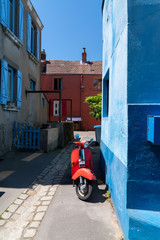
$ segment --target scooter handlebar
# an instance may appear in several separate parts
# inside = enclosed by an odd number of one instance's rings
[[[93,150],[94,150],[94,148],[90,146],[88,147]]]

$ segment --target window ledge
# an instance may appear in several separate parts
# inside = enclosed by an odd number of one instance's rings
[[[6,27],[3,27],[3,30],[6,35],[7,36],[13,41],[15,45],[19,48],[23,46],[23,44],[11,30]]]
[[[40,63],[39,62],[37,59],[32,53],[28,52],[29,58],[36,64]]]
[[[19,112],[20,110],[20,108],[15,106],[5,105],[3,106],[3,110],[8,111]]]

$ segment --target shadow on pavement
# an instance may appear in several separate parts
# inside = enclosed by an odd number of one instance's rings
[[[56,156],[60,151],[61,150],[56,150],[54,151],[49,153],[29,152],[11,152],[5,155],[3,161],[0,161],[0,188],[24,188],[28,187],[31,183]]]
[[[106,201],[106,199],[104,195],[106,192],[106,188],[103,184],[103,188],[104,189],[100,189],[99,186],[102,186],[102,185],[99,185],[95,184],[93,188],[93,193],[91,197],[88,202],[95,203],[102,203]]]
[[[63,173],[63,177],[59,176],[55,177],[54,183],[49,179],[44,176],[43,181],[37,177],[53,160],[61,150],[57,150],[49,153],[31,152],[12,152],[8,154],[4,157],[4,160],[0,162],[0,197],[2,197],[9,188],[16,188],[14,189],[27,188],[36,178],[37,184],[46,185],[55,184],[72,185],[71,172],[70,160],[69,158],[69,164],[67,168]],[[98,180],[101,179],[102,182],[104,182],[103,176],[100,167],[99,161],[100,147],[95,145],[92,151],[93,161],[93,168],[95,173]],[[106,191],[104,183],[102,189],[96,182],[93,189],[93,194],[89,201],[93,203],[102,202],[106,201],[105,200],[104,194]],[[63,161],[58,169],[53,170],[53,165],[51,170],[50,175],[60,175],[59,173],[63,167]],[[74,149],[74,145],[70,150]],[[72,191],[75,191],[74,187]],[[70,158],[70,154],[68,157]]]
[[[6,192],[0,192],[0,197],[4,195],[3,194]]]

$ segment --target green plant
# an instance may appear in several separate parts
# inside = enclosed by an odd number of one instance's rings
[[[111,202],[111,192],[108,190],[105,194],[105,196],[108,202]]]
[[[109,198],[111,194],[109,190],[108,189],[107,193],[109,196]]]
[[[100,119],[101,119],[102,99],[102,94],[100,94],[102,93],[98,94],[95,96],[90,96],[85,99],[85,102],[88,103],[91,110],[90,114],[93,118]]]
[[[122,236],[118,239],[120,240],[124,240],[124,238]]]

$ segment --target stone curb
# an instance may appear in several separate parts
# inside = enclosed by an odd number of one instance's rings
[[[33,182],[24,191],[3,213],[0,218],[0,240],[33,240],[36,234],[42,220],[52,200],[68,166],[70,162],[70,154],[72,150],[72,145],[67,145],[49,164]]]

